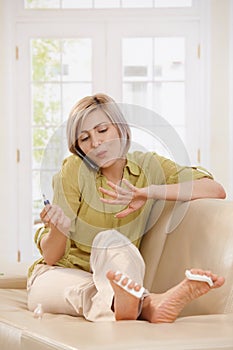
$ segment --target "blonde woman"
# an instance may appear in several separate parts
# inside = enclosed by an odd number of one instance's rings
[[[45,312],[62,313],[77,316],[82,316],[91,321],[134,320],[139,318],[154,323],[175,321],[186,304],[214,288],[221,287],[225,279],[210,272],[197,269],[190,270],[198,280],[187,277],[175,287],[163,294],[156,295],[143,288],[143,281],[145,270],[144,262],[139,250],[141,241],[152,206],[157,199],[177,201],[185,201],[200,198],[225,198],[225,191],[208,172],[188,167],[182,167],[170,160],[150,152],[140,152],[128,153],[130,145],[130,129],[120,109],[114,100],[105,94],[98,94],[81,99],[72,109],[67,124],[67,134],[68,146],[72,155],[64,160],[60,172],[53,177],[54,198],[51,204],[46,204],[41,213],[41,219],[44,224],[36,233],[35,240],[42,257],[33,264],[29,271],[28,286],[28,308],[33,311],[39,302]]]

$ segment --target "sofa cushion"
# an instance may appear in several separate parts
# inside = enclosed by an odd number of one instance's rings
[[[95,323],[89,322],[80,317],[74,317],[66,315],[62,315],[44,314],[41,320],[34,318],[33,313],[27,310],[27,303],[26,290],[16,290],[0,289],[0,349],[3,350],[53,350],[57,349],[68,350],[91,350],[146,349],[150,350],[154,349],[167,350],[171,349],[175,350],[188,349],[210,349],[214,350],[219,349],[233,349],[233,314],[223,315],[194,316],[180,318],[172,324],[153,324],[143,321],[133,321],[101,322]]]
[[[27,284],[27,279],[25,275],[2,275],[4,276],[0,276],[0,288],[15,289],[25,289]]]

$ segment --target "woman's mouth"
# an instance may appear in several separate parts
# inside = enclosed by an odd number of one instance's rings
[[[102,159],[106,156],[107,152],[108,151],[104,150],[102,151],[98,151],[100,152],[96,153],[95,157],[100,158],[98,159]]]

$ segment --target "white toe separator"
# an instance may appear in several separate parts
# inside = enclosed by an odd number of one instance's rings
[[[194,280],[199,281],[206,282],[208,283],[211,288],[214,284],[212,280],[209,276],[197,274],[190,273],[192,272],[190,270],[186,270],[185,272],[185,276],[190,280]]]
[[[134,296],[139,299],[141,299],[145,290],[144,286],[143,288],[142,286],[139,291],[137,291],[133,288],[131,289],[127,286],[133,281],[130,279],[128,279],[128,281],[126,285],[122,285],[121,283],[125,278],[129,278],[125,275],[123,273],[119,281],[113,280],[113,282],[119,286],[130,294]],[[119,274],[121,274],[121,272],[117,271],[115,274],[115,276]]]

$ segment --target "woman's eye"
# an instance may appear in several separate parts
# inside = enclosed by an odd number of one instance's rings
[[[109,128],[105,127],[98,130],[99,133],[103,133],[107,131],[108,129]]]
[[[82,136],[84,137],[80,137],[80,142],[84,142],[88,140],[88,136]]]

